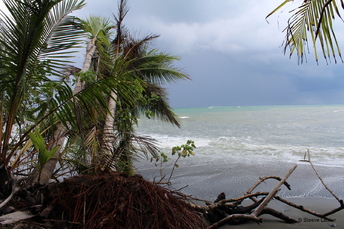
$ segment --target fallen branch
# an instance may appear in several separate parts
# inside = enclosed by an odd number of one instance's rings
[[[20,188],[17,184],[18,184],[18,180],[16,178],[12,178],[12,189],[11,193],[0,205],[0,209],[1,209],[12,199],[16,192],[17,192],[21,189]]]
[[[344,209],[344,205],[341,205],[341,206],[326,213],[322,214],[318,213],[304,207],[305,206],[299,205],[298,205],[282,198],[278,196],[275,196],[275,199],[297,209],[302,210],[300,211],[306,212],[310,214],[318,217],[323,218],[327,220],[332,221],[331,219],[327,218],[326,217],[335,213],[343,209]]]
[[[260,215],[267,214],[271,215],[284,221],[287,223],[298,223],[299,221],[284,214],[278,211],[277,211],[274,209],[267,207],[265,207],[260,214]]]
[[[201,211],[205,214],[207,218],[213,221],[215,221],[211,219],[216,219],[216,222],[212,222],[213,224],[207,228],[209,229],[216,228],[225,224],[232,223],[239,223],[250,220],[259,223],[263,221],[259,216],[263,214],[269,214],[281,219],[288,223],[295,223],[299,221],[287,216],[282,213],[270,208],[266,208],[267,205],[276,194],[279,190],[280,186],[284,184],[290,189],[289,185],[286,181],[293,171],[296,169],[297,165],[296,165],[291,169],[290,169],[283,179],[273,176],[267,177],[259,180],[251,189],[246,192],[244,196],[238,198],[226,200],[227,199],[222,199],[225,197],[224,193],[221,193],[215,202],[216,203],[203,207],[199,207],[192,206],[196,210]],[[278,184],[271,192],[267,193],[256,193],[252,194],[248,192],[250,192],[262,182],[266,179],[271,178],[279,180],[281,181]],[[254,203],[248,206],[240,206],[242,201],[248,198],[254,198],[254,199]],[[263,194],[263,195],[267,196],[259,200],[258,201],[255,197]]]
[[[248,221],[250,220],[258,223],[258,224],[262,222],[262,218],[251,215],[237,214],[232,214],[234,215],[230,215],[225,218],[221,220],[216,223],[215,223],[208,227],[208,229],[214,229],[224,225],[231,222],[235,222],[239,220],[240,221]]]
[[[291,169],[290,169],[288,173],[285,176],[279,183],[269,194],[264,200],[251,214],[252,216],[256,216],[257,217],[265,207],[276,194],[279,190],[279,187],[284,184],[287,179],[294,170],[296,169],[297,165],[296,165]]]
[[[0,217],[0,223],[1,225],[12,224],[22,220],[28,219],[33,217],[36,216],[32,214],[28,211],[26,210],[24,211],[18,211],[4,215]]]
[[[274,179],[280,181],[283,179],[277,176],[266,176],[262,178],[259,178],[257,182],[248,190],[245,193],[245,195],[247,195],[251,193],[252,193],[253,190],[266,180],[270,179]],[[291,190],[290,185],[289,183],[285,181],[284,184],[289,190]],[[249,197],[252,201],[257,202],[259,201],[253,196],[251,197]]]
[[[249,198],[255,196],[255,197],[260,196],[266,196],[270,193],[266,192],[259,192],[251,194],[250,194],[242,196],[242,197],[231,199],[224,199],[214,203],[207,202],[209,201],[199,200],[204,202],[208,205],[206,206],[201,206],[188,202],[189,205],[194,209],[200,212],[201,212],[205,213],[219,208],[223,208],[224,207],[228,209],[231,208],[238,208],[236,207],[240,204],[241,200]]]
[[[341,205],[342,207],[343,203],[343,200],[339,199],[335,194],[325,183],[315,168],[310,159],[310,153],[308,149],[307,150],[305,153],[305,155],[304,160],[300,160],[306,162],[308,162],[309,163],[316,174],[318,178],[326,189],[327,189]],[[305,160],[306,154],[308,154],[308,160]]]
[[[279,181],[280,181],[283,179],[277,176],[266,176],[262,178],[258,178],[260,179],[256,182],[257,183],[253,185],[245,194],[248,194],[252,192],[255,188],[263,182],[268,179],[275,179]],[[285,181],[283,184],[290,190],[291,190],[289,183]]]

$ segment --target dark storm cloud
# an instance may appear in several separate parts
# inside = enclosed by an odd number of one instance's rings
[[[230,56],[223,54],[214,54],[204,53],[197,56],[197,62],[193,62],[192,58],[185,60],[189,67],[193,80],[190,82],[181,82],[175,85],[171,85],[170,94],[172,105],[177,107],[200,106],[248,105],[259,105],[286,104],[290,101],[296,102],[297,90],[289,77],[285,74],[281,74],[275,67],[273,63],[264,66],[258,65],[255,63],[245,62],[243,58],[238,58],[238,56]]]
[[[152,33],[162,35],[153,43],[153,47],[181,58],[176,65],[191,77],[193,81],[182,81],[175,85],[165,85],[169,88],[171,105],[177,107],[233,105],[268,105],[291,104],[344,103],[343,64],[327,64],[322,60],[317,66],[312,54],[307,55],[307,62],[302,65],[297,65],[297,58],[290,59],[283,54],[281,46],[284,36],[282,31],[285,26],[288,11],[294,7],[297,1],[291,2],[290,7],[270,18],[268,24],[265,19],[266,15],[283,1],[265,0],[261,1],[253,0],[244,1],[240,0],[175,0],[171,1],[153,0],[128,0],[130,9],[124,24],[137,36],[144,36]],[[110,17],[117,11],[117,0],[88,0],[88,6],[75,14],[83,18],[89,15],[100,15]],[[340,44],[344,44],[344,26],[341,22],[336,28]]]

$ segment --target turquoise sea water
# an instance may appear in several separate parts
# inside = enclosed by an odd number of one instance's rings
[[[174,178],[181,184],[197,183],[196,179],[214,181],[213,185],[223,187],[219,183],[227,181],[218,177],[225,174],[230,175],[232,184],[238,181],[237,185],[243,185],[243,179],[250,182],[255,182],[251,178],[253,173],[261,176],[268,175],[276,175],[283,176],[293,164],[298,164],[301,171],[308,176],[313,176],[311,171],[307,172],[309,166],[300,161],[304,156],[305,152],[309,150],[313,164],[323,173],[328,182],[335,183],[339,189],[338,183],[344,183],[344,157],[344,105],[328,105],[324,106],[267,106],[247,107],[243,106],[223,107],[187,108],[175,109],[183,127],[179,129],[168,124],[153,120],[142,118],[139,123],[138,134],[150,136],[156,139],[163,152],[169,154],[172,147],[183,144],[189,139],[194,141],[197,147],[195,151],[196,155],[181,161]],[[152,175],[153,168],[150,163],[141,162],[137,164],[138,169],[151,178],[158,175]],[[312,192],[318,196],[328,196],[321,191],[321,186]],[[291,196],[303,196],[313,194],[301,192]],[[185,177],[190,175],[194,177],[190,180]],[[206,196],[214,194],[207,192]],[[203,195],[200,189],[198,194]],[[269,174],[279,172],[282,174]]]

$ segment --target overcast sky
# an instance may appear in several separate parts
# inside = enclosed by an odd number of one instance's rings
[[[317,65],[312,54],[307,55],[307,63],[298,66],[297,58],[289,59],[289,55],[284,55],[281,45],[284,37],[282,31],[285,26],[288,9],[278,13],[269,18],[269,24],[265,19],[266,15],[279,5],[283,0],[248,0],[244,1],[240,0],[129,0],[128,5],[130,9],[125,21],[126,27],[138,36],[144,36],[152,33],[161,35],[151,46],[181,58],[182,59],[174,64],[190,77],[192,81],[180,81],[176,84],[168,85],[170,102],[173,107],[237,106],[254,105],[287,105],[320,104],[344,104],[344,64],[327,64],[323,60]],[[82,18],[92,15],[107,16],[111,18],[113,13],[117,12],[117,0],[88,0],[86,8],[74,13]],[[343,37],[339,42],[344,51],[344,36],[339,35],[344,32],[344,23],[340,22],[337,28],[338,38]],[[292,9],[297,0],[288,7]]]

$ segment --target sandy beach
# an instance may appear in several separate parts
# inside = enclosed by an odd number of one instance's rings
[[[288,190],[284,185],[279,192],[278,195],[284,198],[334,198],[325,188],[322,184],[309,164],[300,162],[292,163],[274,161],[270,163],[262,163],[258,162],[249,164],[244,161],[212,161],[210,160],[205,163],[198,162],[198,157],[186,159],[180,163],[180,167],[175,170],[171,180],[172,182],[172,189],[180,189],[183,193],[194,196],[198,198],[212,201],[216,199],[217,195],[224,192],[228,198],[235,198],[242,195],[257,182],[260,177],[271,176],[275,176],[284,177],[287,172],[297,163],[297,167],[287,180],[292,190]],[[328,186],[339,198],[344,199],[344,167],[333,167],[319,166],[315,165],[316,169],[324,181]],[[144,161],[141,163],[138,171],[149,180],[159,180],[160,174],[170,174],[171,167],[167,167],[160,171],[159,167],[155,167]],[[277,183],[276,180],[267,180],[255,189],[255,191],[269,191],[273,189]]]
[[[240,163],[222,164],[218,162],[215,166],[211,161],[207,164],[186,166],[185,164],[176,170],[172,180],[174,190],[182,187],[181,192],[206,200],[214,201],[219,193],[225,192],[227,199],[241,196],[261,177],[272,175],[283,177],[295,163],[276,162],[269,164],[249,164]],[[339,204],[321,183],[308,163],[298,163],[297,169],[293,172],[287,180],[291,187],[290,191],[283,185],[278,193],[279,196],[318,213],[325,213],[340,206]],[[272,200],[268,206],[300,221],[300,223],[292,224],[288,224],[281,220],[269,215],[262,215],[263,223],[258,225],[254,222],[250,222],[240,225],[221,226],[222,229],[231,228],[245,229],[258,228],[314,228],[318,229],[323,228],[344,228],[344,210],[330,216],[335,222],[328,222],[317,217],[289,206],[276,200]],[[344,168],[340,167],[333,167],[315,166],[324,181],[335,194],[342,200],[344,196],[344,184],[343,180]],[[267,180],[253,191],[271,191],[278,182],[275,180]],[[146,167],[141,171],[147,178],[158,177],[158,173],[156,169],[149,169]],[[168,174],[168,169],[163,171]],[[253,202],[247,202],[248,205]]]
[[[174,169],[170,188],[203,200],[214,201],[221,192],[226,193],[226,199],[237,198],[241,196],[255,184],[259,178],[267,176],[277,176],[283,178],[294,165],[298,166],[286,181],[290,184],[291,191],[283,185],[277,195],[281,197],[320,213],[336,208],[339,204],[321,182],[308,162],[301,162],[306,157],[305,152],[310,152],[309,156],[314,166],[324,182],[340,199],[344,199],[344,140],[343,136],[344,130],[342,124],[344,110],[342,106],[337,107],[313,106],[289,106],[283,107],[273,106],[271,107],[218,107],[179,109],[177,113],[183,120],[183,128],[176,130],[149,120],[141,120],[140,133],[156,138],[159,142],[163,152],[170,156],[170,162],[155,165],[144,159],[136,163],[138,172],[149,180],[159,180],[163,176],[169,177],[175,160],[170,153],[172,147],[183,144],[189,139],[194,140],[197,147],[194,152],[195,156],[184,158],[178,161],[179,167]],[[301,221],[297,224],[287,224],[278,219],[267,215],[263,215],[263,223],[259,225],[253,223],[237,226],[233,226],[229,228],[330,228],[343,228],[344,210],[332,216],[336,222],[325,222],[316,217],[273,200],[267,205]],[[279,182],[275,180],[267,180],[254,190],[254,192],[270,192]]]
[[[284,204],[276,200],[274,200],[268,204],[268,206],[280,211],[287,215],[296,219],[300,221],[300,223],[292,224],[288,224],[277,218],[267,215],[262,215],[263,223],[259,224],[259,225],[253,222],[249,222],[244,224],[238,225],[226,225],[221,227],[221,229],[234,228],[247,229],[260,228],[258,229],[277,228],[283,229],[296,228],[312,228],[316,229],[333,228],[344,228],[344,212],[343,210],[332,215],[327,218],[335,220],[332,222],[328,222],[325,220],[309,214]],[[335,199],[317,198],[293,198],[288,200],[300,205],[303,205],[304,207],[319,213],[324,213],[335,208],[339,206],[339,203]]]

